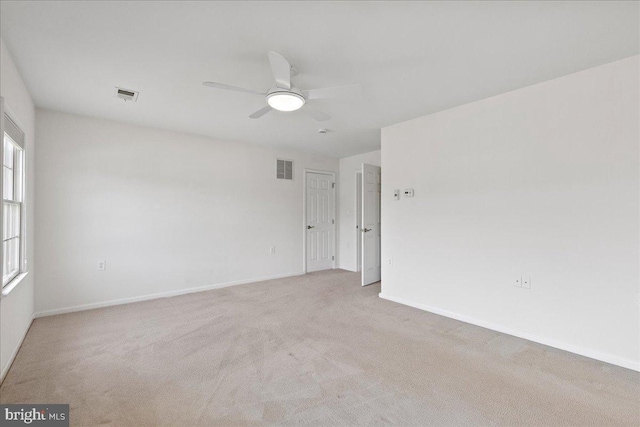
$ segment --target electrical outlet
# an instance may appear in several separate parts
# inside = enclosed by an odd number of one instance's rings
[[[100,271],[105,271],[106,269],[106,261],[104,260],[99,260],[97,264],[97,270]]]
[[[523,276],[522,279],[522,288],[529,289],[531,289],[531,280],[529,276]]]
[[[520,287],[521,289],[522,285],[522,277],[517,277],[514,284],[515,287]]]
[[[271,246],[270,249],[270,254],[272,254],[272,255],[276,253],[276,248],[275,246]]]
[[[393,266],[393,260],[392,258],[388,258],[388,266]]]

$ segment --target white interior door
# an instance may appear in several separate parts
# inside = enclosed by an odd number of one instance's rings
[[[373,165],[363,164],[362,169],[362,227],[361,231],[362,239],[362,266],[361,270],[362,274],[362,286],[364,286],[380,281],[381,277],[381,230],[380,207],[381,185],[381,168]]]
[[[334,257],[333,250],[333,243],[335,230],[334,209],[334,194],[333,175],[307,172],[306,179],[306,271],[311,272],[333,268]]]
[[[362,171],[356,173],[356,233],[355,237],[357,250],[356,254],[357,264],[356,269],[359,273],[361,271],[362,263],[362,240],[361,236],[362,222]]]

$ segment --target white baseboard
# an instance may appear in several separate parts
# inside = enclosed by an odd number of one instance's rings
[[[33,314],[26,328],[23,332],[21,337],[17,345],[8,360],[6,364],[2,368],[0,375],[0,386],[4,380],[6,375],[11,367],[18,353],[35,317]]]
[[[40,311],[35,313],[36,318],[87,310],[131,303],[175,296],[212,290],[231,286],[252,283],[302,275],[306,274],[303,272],[297,272],[271,276],[228,282],[192,288],[170,291],[140,296],[106,301],[102,302],[86,304],[49,310]]]
[[[453,312],[395,297],[380,293],[378,297],[391,301],[429,312],[503,333],[573,353],[600,361],[619,366],[636,371],[640,371],[640,362],[634,361],[609,354],[587,349],[568,343],[545,337],[541,337],[530,333],[507,327]]]

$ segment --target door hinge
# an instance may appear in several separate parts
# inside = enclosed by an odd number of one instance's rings
[[[335,256],[332,256],[332,260],[335,260]]]
[[[332,188],[335,188],[335,183],[332,183]]]
[[[333,218],[332,220],[332,224],[335,224],[335,220]]]

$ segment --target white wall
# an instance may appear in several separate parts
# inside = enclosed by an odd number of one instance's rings
[[[357,271],[357,251],[356,208],[356,172],[362,170],[362,164],[365,163],[380,166],[381,156],[381,151],[376,151],[340,159],[339,194],[339,262],[340,268],[352,271]]]
[[[38,109],[36,123],[41,148],[36,156],[37,220],[38,287],[36,298],[36,315],[65,311],[76,306],[101,305],[116,300],[131,300],[158,293],[178,293],[193,288],[303,273],[303,167],[338,172],[338,160],[323,156],[269,148],[257,145],[213,140],[209,138]],[[294,160],[294,181],[275,180],[276,157]],[[97,271],[98,260],[106,260],[107,271]],[[269,246],[276,246],[276,255],[269,255]]]
[[[383,194],[382,199],[382,297],[465,320],[634,369],[640,369],[639,240],[639,57],[637,56],[382,129]],[[393,201],[392,188],[415,188],[415,198]],[[514,287],[514,280],[522,274],[532,276],[531,290]],[[393,267],[386,264],[393,257]]]
[[[33,318],[34,308],[34,205],[34,134],[35,112],[34,104],[6,47],[4,41],[0,41],[0,92],[5,101],[5,108],[9,114],[17,123],[25,134],[26,150],[26,196],[27,210],[26,214],[27,226],[27,256],[29,274],[7,295],[0,300],[0,359],[1,373],[0,378],[4,377],[12,361]]]

